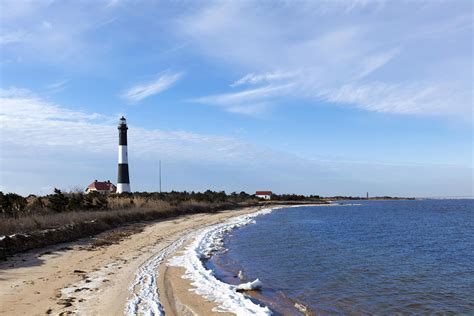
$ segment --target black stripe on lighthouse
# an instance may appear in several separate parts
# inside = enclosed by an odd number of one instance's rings
[[[130,183],[129,179],[129,175],[128,164],[118,164],[118,183],[125,183],[129,184]]]
[[[119,125],[119,145],[127,145],[127,131],[128,127],[125,125],[124,127],[120,127]]]

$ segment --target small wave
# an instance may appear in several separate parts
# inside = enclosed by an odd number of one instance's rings
[[[276,208],[269,208],[249,215],[245,215],[233,218],[223,223],[214,225],[207,228],[202,229],[192,243],[184,250],[184,254],[171,258],[168,263],[171,266],[175,266],[184,267],[186,270],[184,278],[191,280],[194,287],[193,291],[202,296],[219,304],[214,310],[218,312],[232,312],[238,315],[271,315],[272,313],[269,308],[257,304],[253,302],[241,293],[236,291],[236,286],[231,285],[220,281],[214,276],[213,271],[205,268],[201,260],[208,258],[216,251],[223,249],[223,239],[225,235],[233,229],[247,225],[255,222],[254,218],[260,215],[268,214]]]
[[[358,203],[348,203],[334,202],[330,202],[330,204],[326,205],[323,206],[361,206],[364,204]]]

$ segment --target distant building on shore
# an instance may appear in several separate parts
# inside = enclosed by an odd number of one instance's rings
[[[115,193],[117,189],[115,185],[108,180],[108,181],[101,182],[96,180],[90,184],[86,189],[85,191],[86,193],[97,192],[103,194],[111,193]]]
[[[255,196],[256,194],[256,197],[267,200],[270,200],[271,199],[272,191],[256,191]]]

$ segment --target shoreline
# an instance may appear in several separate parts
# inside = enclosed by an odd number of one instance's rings
[[[226,222],[204,228],[168,257],[160,267],[159,279],[160,299],[166,315],[225,315],[243,314],[268,315],[272,314],[268,304],[264,303],[258,292],[249,291],[245,294],[235,291],[236,286],[214,277],[214,271],[205,267],[201,259],[210,259],[214,252],[223,248],[223,237],[232,230],[252,223],[257,216],[268,214],[277,209],[306,206],[332,206],[327,204],[303,205],[268,205],[259,211],[254,212],[245,216],[238,216],[228,219]],[[295,308],[295,312],[307,313],[303,305],[292,302],[291,308]]]
[[[0,315],[10,315],[23,314],[34,315],[55,314],[72,312],[95,315],[124,314],[127,304],[132,297],[130,285],[134,283],[137,273],[141,267],[171,244],[180,238],[192,237],[196,230],[222,222],[232,217],[257,212],[262,206],[256,206],[243,209],[188,215],[152,223],[141,224],[143,231],[131,234],[117,243],[104,246],[90,247],[94,239],[90,238],[29,251],[25,253],[13,255],[6,261],[0,263]]]
[[[202,263],[202,259],[210,257],[214,252],[222,247],[222,238],[233,229],[252,223],[255,217],[272,212],[276,207],[263,208],[251,213],[233,217],[223,222],[206,227],[196,232],[194,236],[186,243],[169,256],[161,267],[163,273],[159,273],[159,281],[162,287],[160,291],[165,294],[160,298],[167,314],[180,315],[190,313],[200,315],[216,315],[224,313],[233,314],[242,314],[267,315],[272,314],[268,308],[252,302],[243,294],[236,291],[235,286],[222,282],[215,277],[212,271],[207,269]]]

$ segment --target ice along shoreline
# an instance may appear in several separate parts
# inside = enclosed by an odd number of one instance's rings
[[[160,267],[168,266],[170,268],[182,269],[183,273],[179,274],[179,280],[182,274],[184,279],[190,280],[189,290],[194,292],[202,299],[215,303],[217,307],[213,308],[213,312],[230,312],[240,314],[245,310],[235,302],[243,303],[244,308],[255,311],[261,315],[268,315],[272,312],[266,307],[255,304],[242,294],[235,291],[235,286],[222,282],[214,277],[214,272],[205,268],[202,259],[204,259],[223,246],[223,237],[232,230],[255,222],[255,218],[262,215],[268,214],[277,209],[310,206],[335,206],[335,204],[317,204],[305,205],[276,205],[258,210],[252,209],[249,213],[228,218],[223,223],[213,224],[179,236],[167,247],[158,252],[143,263],[137,271],[134,280],[129,288],[131,295],[127,301],[124,312],[128,315],[142,314],[147,315],[164,315],[164,310],[161,299],[167,300],[165,289],[160,286],[159,279],[164,277],[160,272]],[[219,298],[210,293],[210,289],[216,289],[220,287],[228,289],[225,293],[231,295],[226,297],[221,294]],[[198,280],[207,282],[199,285]],[[237,298],[237,301],[232,301],[231,298]],[[166,264],[166,258],[170,258]],[[188,286],[183,288],[187,290]]]
[[[224,245],[223,241],[225,236],[233,230],[240,227],[255,223],[256,217],[268,214],[278,209],[284,209],[297,207],[320,206],[335,206],[338,204],[327,204],[323,205],[319,204],[309,205],[294,205],[290,206],[286,205],[272,206],[250,214],[233,217],[222,223],[210,226],[197,231],[191,242],[182,249],[180,253],[168,260],[167,265],[170,267],[175,267],[184,268],[184,275],[181,277],[190,281],[191,287],[189,290],[199,295],[205,299],[213,302],[218,305],[211,310],[214,312],[229,313],[234,313],[238,315],[247,315],[251,314],[260,315],[271,315],[272,311],[267,306],[263,306],[255,302],[242,293],[236,291],[237,286],[226,283],[216,278],[214,271],[205,267],[203,260],[207,260],[217,251],[223,249]]]

